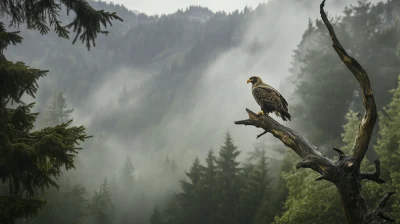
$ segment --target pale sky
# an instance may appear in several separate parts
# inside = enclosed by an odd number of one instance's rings
[[[252,7],[254,9],[259,3],[268,2],[268,0],[113,0],[111,1],[117,4],[123,4],[127,8],[131,10],[137,10],[137,11],[152,15],[155,14],[167,14],[175,12],[179,9],[183,9],[191,5],[199,5],[205,7],[207,7],[213,11],[224,11],[229,12],[233,11],[237,9],[241,10],[246,6]],[[109,0],[105,2],[110,2]]]

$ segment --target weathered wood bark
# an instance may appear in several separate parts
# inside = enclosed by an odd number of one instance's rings
[[[380,177],[380,163],[378,158],[375,162],[376,170],[372,173],[361,173],[359,168],[368,148],[377,117],[377,111],[373,93],[367,73],[359,63],[347,53],[341,45],[324,11],[325,0],[320,4],[320,13],[323,21],[328,29],[334,48],[341,60],[351,72],[359,83],[363,94],[363,103],[365,112],[360,124],[358,132],[350,155],[346,155],[339,149],[333,148],[340,156],[338,161],[334,162],[322,155],[317,147],[313,145],[306,139],[296,131],[282,125],[267,115],[258,115],[246,108],[249,118],[245,120],[237,121],[234,124],[243,125],[249,125],[264,129],[263,133],[257,136],[258,138],[267,133],[271,133],[275,137],[282,141],[283,144],[290,148],[302,158],[302,162],[296,165],[297,168],[310,168],[322,175],[317,177],[315,181],[326,180],[331,182],[336,186],[341,197],[342,206],[346,217],[347,223],[352,224],[361,224],[382,223],[386,221],[394,221],[389,215],[383,212],[386,202],[394,192],[388,192],[379,204],[375,209],[369,209],[360,191],[361,186],[359,182],[363,179],[374,181],[380,184],[385,183]]]

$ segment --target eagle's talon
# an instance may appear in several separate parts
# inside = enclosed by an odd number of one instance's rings
[[[256,114],[258,115],[264,115],[264,113],[265,112],[261,111]]]

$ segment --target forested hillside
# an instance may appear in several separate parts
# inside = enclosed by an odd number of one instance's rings
[[[70,40],[58,39],[55,33],[43,36],[38,32],[21,28],[22,44],[8,49],[5,53],[9,60],[20,60],[31,66],[51,70],[47,77],[40,80],[35,109],[40,113],[36,128],[53,126],[72,118],[75,124],[85,125],[94,138],[86,141],[77,159],[76,170],[66,172],[60,180],[61,188],[45,192],[42,196],[49,200],[47,207],[36,217],[19,223],[122,223],[154,224],[219,223],[342,223],[344,218],[335,188],[328,183],[314,182],[315,174],[308,171],[298,171],[293,167],[295,157],[273,138],[266,136],[255,142],[258,130],[244,130],[233,126],[233,121],[243,116],[244,108],[257,108],[245,80],[256,74],[278,89],[288,100],[293,120],[287,125],[295,128],[332,157],[331,146],[349,147],[354,139],[357,116],[362,107],[357,83],[352,79],[332,48],[325,26],[319,19],[318,3],[312,0],[274,0],[253,9],[245,8],[231,13],[215,12],[201,6],[191,6],[173,14],[152,16],[129,10],[122,6],[100,2],[89,2],[96,8],[115,12],[125,20],[112,25],[109,36],[98,36],[95,47],[87,51],[84,44],[71,45]],[[399,189],[398,170],[399,137],[396,130],[398,122],[398,90],[393,94],[388,91],[397,88],[400,71],[400,32],[397,22],[400,15],[400,1],[394,1],[338,1],[328,1],[329,16],[341,15],[332,22],[343,45],[368,71],[380,113],[379,122],[368,157],[372,162],[376,158],[375,150],[381,155],[384,179],[389,183],[382,189],[374,183],[368,183],[364,190],[368,199],[375,203],[386,189]],[[390,202],[392,211],[399,214],[400,198],[396,197]],[[372,169],[371,162],[365,162],[365,169]],[[62,14],[66,22],[71,18]]]

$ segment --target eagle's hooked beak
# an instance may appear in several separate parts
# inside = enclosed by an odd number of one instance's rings
[[[251,81],[249,78],[246,83],[252,82]]]

